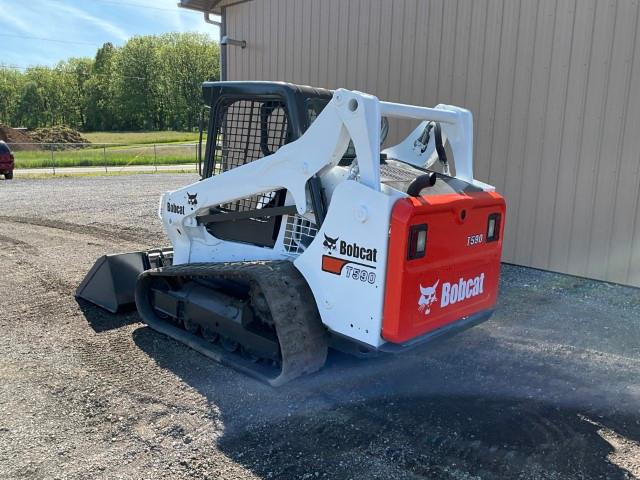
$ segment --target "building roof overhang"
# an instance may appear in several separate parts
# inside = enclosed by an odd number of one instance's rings
[[[184,8],[210,14],[221,15],[223,7],[228,7],[253,0],[179,0],[178,7]]]

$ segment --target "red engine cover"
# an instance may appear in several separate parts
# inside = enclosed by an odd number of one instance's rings
[[[468,193],[404,198],[395,203],[392,214],[382,335],[389,342],[402,343],[478,312],[492,308],[495,304],[497,296],[503,233],[506,208],[504,199],[496,192],[476,192]],[[427,224],[426,252],[423,258],[408,259],[409,238],[412,225]],[[498,237],[495,241],[487,241],[489,215],[499,214]]]

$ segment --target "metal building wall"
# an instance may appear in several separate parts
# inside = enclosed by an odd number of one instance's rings
[[[449,103],[468,107],[475,115],[475,170],[477,178],[495,185],[508,199],[508,211],[504,261],[640,286],[640,37],[637,33],[640,8],[637,0],[257,0],[227,8],[228,35],[248,41],[247,49],[229,48],[229,79],[281,80],[331,88],[342,87],[363,90],[388,100],[425,105]]]

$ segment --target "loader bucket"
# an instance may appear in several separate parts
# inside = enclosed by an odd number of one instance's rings
[[[95,263],[76,290],[75,297],[81,298],[99,306],[110,312],[115,313],[123,307],[135,304],[134,296],[137,279],[140,273],[151,268],[160,267],[167,264],[171,265],[172,249],[156,250],[133,252],[121,254],[111,254],[100,257]]]

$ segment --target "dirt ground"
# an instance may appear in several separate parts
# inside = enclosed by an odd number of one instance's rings
[[[498,309],[492,320],[445,341],[399,355],[363,361],[332,353],[325,370],[276,390],[219,365],[141,324],[135,313],[112,315],[74,300],[73,291],[95,259],[104,253],[139,249],[165,244],[156,214],[159,193],[195,181],[195,176],[162,174],[0,182],[0,475],[2,479],[199,478],[476,479],[520,478],[525,479],[640,478],[640,290],[504,265]]]

